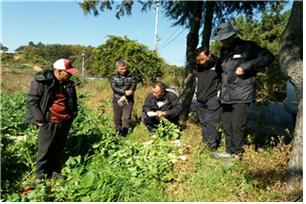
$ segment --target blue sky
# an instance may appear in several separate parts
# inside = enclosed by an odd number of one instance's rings
[[[12,1],[2,0],[2,38],[1,42],[12,51],[22,45],[26,45],[30,41],[36,43],[41,42],[45,44],[59,43],[62,44],[73,44],[90,45],[95,47],[104,43],[108,35],[126,36],[130,39],[136,40],[141,43],[147,45],[150,49],[154,49],[154,33],[155,11],[142,13],[138,4],[134,8],[132,16],[125,16],[118,20],[115,16],[114,12],[110,11],[103,13],[97,17],[90,15],[84,15],[76,1]],[[186,42],[185,38],[187,31],[181,32],[185,29],[179,26],[171,27],[172,22],[160,14],[159,19],[159,31],[158,54],[171,64],[184,65],[185,57]],[[173,41],[163,48],[163,45],[179,34],[182,33]]]
[[[60,0],[55,1],[47,0],[17,1],[15,0],[0,0],[2,13],[1,18],[2,25],[1,40],[4,46],[8,47],[10,52],[22,45],[27,45],[31,40],[35,43],[41,42],[45,44],[54,44],[52,43],[90,45],[95,47],[102,44],[106,41],[108,35],[126,36],[130,39],[135,40],[146,45],[152,50],[154,46],[154,33],[155,11],[150,11],[142,14],[140,5],[136,2],[131,16],[125,16],[118,20],[113,11],[108,11],[101,14],[97,17],[90,15],[85,15],[76,1]],[[160,13],[159,18],[158,34],[159,38],[158,45],[158,53],[167,63],[181,66],[184,65],[185,59],[186,40],[187,30],[180,26],[172,27],[172,22]]]

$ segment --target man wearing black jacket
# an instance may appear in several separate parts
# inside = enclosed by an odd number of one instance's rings
[[[220,53],[220,62],[222,69],[222,82],[220,99],[223,111],[222,117],[222,121],[226,139],[226,152],[220,153],[219,156],[224,158],[239,154],[243,151],[243,137],[245,133],[248,106],[255,98],[255,87],[256,73],[273,61],[274,57],[272,53],[256,44],[255,42],[242,40],[236,35],[238,29],[234,27],[229,23],[221,23],[217,29],[217,34],[214,40],[219,40],[222,42],[223,46]]]
[[[120,135],[125,136],[130,128],[131,124],[131,119],[134,102],[134,93],[136,89],[137,83],[136,79],[132,76],[128,70],[128,63],[124,60],[120,60],[116,62],[117,73],[116,73],[111,76],[110,81],[111,87],[113,91],[113,99],[112,104],[113,102],[114,121],[116,130]]]
[[[38,148],[38,152],[36,164],[36,177],[39,179],[49,178],[64,179],[60,172],[61,170],[60,163],[61,157],[68,134],[70,128],[74,118],[77,116],[78,109],[77,104],[77,97],[74,84],[70,79],[71,74],[75,74],[77,70],[71,66],[70,60],[65,59],[58,59],[53,65],[53,70],[43,71],[36,74],[34,79],[31,83],[27,101],[28,109],[26,116],[26,122],[35,124],[39,127]]]
[[[180,115],[182,109],[180,104],[179,103],[178,96],[173,92],[168,89],[166,89],[166,85],[164,83],[160,82],[153,82],[152,87],[152,93],[148,94],[148,95],[145,100],[143,107],[143,122],[150,132],[153,132],[156,128],[160,121],[160,117],[164,117],[173,123],[177,124],[179,119],[179,115]]]
[[[207,52],[204,48],[198,48],[196,51],[196,60],[198,64],[197,68],[196,79],[196,89],[197,107],[200,123],[202,127],[202,138],[203,144],[208,146],[211,151],[215,151],[218,147],[219,143],[219,139],[217,135],[216,127],[217,121],[220,115],[220,104],[218,100],[217,93],[218,88],[220,81],[220,73],[218,67],[216,67],[216,62]]]

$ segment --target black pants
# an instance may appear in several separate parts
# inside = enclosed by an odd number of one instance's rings
[[[59,123],[55,123],[49,122],[40,127],[39,131],[38,146],[38,152],[36,164],[36,173],[38,176],[41,175],[51,176],[52,172],[56,172],[60,173],[61,169],[61,159],[64,148],[66,141],[72,122],[72,119],[64,122]]]
[[[160,118],[156,116],[152,117],[150,117],[145,113],[143,113],[142,118],[143,118],[143,122],[144,124],[150,132],[152,132],[156,130],[158,123],[159,125],[160,119]],[[168,116],[164,117],[171,122],[175,124],[178,124],[179,117],[175,117]]]
[[[222,121],[225,134],[226,146],[226,150],[228,153],[235,154],[242,152],[243,143],[243,139],[245,134],[246,125],[247,113],[249,103],[243,103],[241,104],[222,104],[223,113],[222,116]]]
[[[204,103],[198,102],[197,109],[200,122],[202,129],[202,138],[203,144],[207,144],[209,148],[213,150],[217,149],[220,140],[218,137],[216,129],[218,118],[219,120],[220,114],[220,104],[217,96],[215,96],[210,98]]]
[[[126,135],[127,134],[129,129],[131,126],[131,121],[132,113],[134,102],[129,102],[127,105],[121,106],[116,102],[113,102],[113,111],[114,115],[113,120],[114,118],[115,127],[117,132],[122,135]]]

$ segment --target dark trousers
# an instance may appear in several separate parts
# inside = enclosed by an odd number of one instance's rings
[[[72,119],[64,122],[59,123],[55,123],[49,122],[40,127],[39,131],[38,144],[38,152],[36,164],[36,175],[44,175],[51,176],[52,172],[56,172],[60,173],[61,169],[61,159],[64,148],[72,122]]]
[[[151,132],[155,131],[160,121],[160,118],[155,116],[154,117],[150,117],[145,113],[143,113],[143,122],[144,124],[150,132]],[[179,117],[174,117],[168,116],[164,118],[166,118],[166,119],[175,124],[178,124]]]
[[[198,114],[200,122],[202,129],[202,138],[203,144],[207,144],[210,149],[215,150],[219,146],[219,142],[220,140],[218,137],[216,128],[218,119],[219,119],[220,115],[220,104],[217,96],[215,96],[210,98],[204,103],[198,102],[197,106],[198,108]]]
[[[119,134],[124,135],[126,135],[127,134],[129,129],[131,126],[131,121],[132,113],[134,102],[130,102],[127,104],[123,106],[118,106],[120,105],[116,102],[113,102],[113,117],[115,125],[116,130]]]
[[[235,154],[242,152],[243,143],[243,139],[245,134],[246,126],[247,112],[249,104],[250,103],[243,103],[241,104],[222,104],[223,113],[222,115],[222,119],[223,127],[225,134],[226,146],[226,150],[228,153]]]

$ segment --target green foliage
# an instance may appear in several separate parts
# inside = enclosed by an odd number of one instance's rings
[[[24,117],[24,106],[26,98],[26,94],[2,94],[6,101],[3,105],[2,112],[8,118],[12,118],[11,115],[16,111],[16,118],[3,121],[6,128],[2,128],[6,133],[2,138],[1,151],[2,149],[2,187],[1,192],[4,200],[9,201],[129,201],[157,201],[166,200],[163,197],[163,191],[165,187],[165,183],[174,178],[171,172],[173,163],[169,160],[172,151],[176,151],[172,144],[162,139],[156,138],[151,142],[142,144],[136,143],[125,142],[117,135],[112,126],[112,119],[107,118],[102,114],[98,114],[89,110],[85,107],[84,103],[88,98],[83,95],[79,95],[79,113],[72,126],[67,142],[66,155],[70,156],[67,160],[62,171],[68,178],[65,183],[53,181],[46,181],[38,182],[32,179],[35,167],[34,163],[37,150],[37,137],[38,133],[37,129],[32,126],[24,128],[17,126]],[[17,194],[15,189],[21,189],[26,186],[33,190],[24,194]],[[22,131],[23,139],[17,141],[13,134],[19,135]],[[105,112],[103,104],[99,109],[99,113]]]
[[[129,175],[129,172],[123,169],[110,165],[100,157],[96,156],[87,161],[86,170],[83,174],[79,174],[78,170],[84,168],[84,165],[74,166],[74,169],[68,174],[72,176],[68,180],[66,185],[60,186],[54,194],[56,195],[55,201],[73,201],[100,202],[102,201],[107,202],[122,201],[120,202],[129,201],[149,201],[149,199],[156,200],[152,195],[149,190],[145,183],[135,182],[135,179]],[[151,193],[156,194],[154,193],[160,194],[156,190]],[[64,171],[67,171],[67,168],[65,167]]]
[[[28,128],[28,127],[24,122],[26,98],[26,94],[18,93],[8,93],[6,94],[1,94],[1,102],[0,106],[1,118],[1,131],[2,135],[7,134],[11,134],[16,135],[20,134],[23,135],[24,130]]]
[[[1,63],[3,64],[4,63],[8,63],[14,60],[14,58],[12,54],[4,53],[2,53],[0,54],[1,58]]]
[[[100,15],[99,10],[103,11],[102,12],[106,9],[112,10],[113,8],[114,1],[107,0],[99,1],[84,0],[81,4],[80,2],[79,4],[85,14],[93,13],[94,16]],[[125,0],[121,1],[121,4],[116,5],[116,16],[119,20],[121,16],[127,15],[131,15],[131,12],[132,6],[134,3],[134,1],[128,0]]]
[[[22,55],[24,61],[28,63],[36,64],[46,69],[51,67],[54,62],[58,59],[63,58],[68,58],[72,61],[74,66],[80,70],[82,65],[82,53],[86,54],[85,55],[85,59],[86,67],[90,67],[90,61],[88,58],[93,48],[79,45],[73,45],[51,44],[44,44],[40,42],[36,44],[32,42],[28,42],[30,44],[21,46],[15,50]]]
[[[4,46],[1,42],[0,44],[0,50],[4,52],[7,52],[8,51],[8,47]]]
[[[232,167],[228,167],[224,166],[224,162],[218,161],[214,161],[210,163],[204,160],[200,160],[197,164],[201,168],[205,169],[204,171],[200,171],[196,172],[192,175],[190,188],[187,190],[191,193],[188,201],[196,201],[200,200],[204,202],[206,201],[214,202],[235,201],[239,201],[239,195],[242,195],[246,193],[251,193],[253,184],[253,180],[246,178],[243,174],[244,167],[238,163],[234,161],[225,161],[234,165]],[[198,194],[198,189],[203,189],[202,193]],[[214,193],[210,194],[211,191],[214,191]]]
[[[182,87],[182,80],[184,72],[184,71],[183,67],[178,67],[174,65],[168,66],[170,65],[167,65],[164,70],[162,79],[159,79],[170,86],[176,86],[174,87],[178,88]]]
[[[127,37],[109,36],[109,39],[103,44],[94,49],[91,57],[91,61],[93,62],[90,72],[95,75],[98,75],[104,77],[110,77],[112,73],[116,70],[115,64],[117,60],[124,59],[128,62],[130,71],[139,81],[152,80],[158,77],[162,76],[164,63],[162,59],[158,57],[154,51],[149,51],[147,47],[141,44],[136,41],[128,39]]]
[[[44,66],[48,68],[51,66],[54,61],[60,58],[67,58],[72,54],[70,51],[68,46],[64,45],[57,44],[51,45],[44,45],[44,44],[40,42],[37,44],[32,43],[34,42],[29,42],[29,44],[25,46],[21,46],[15,50],[19,52],[23,53],[25,60],[31,61],[32,63],[37,64]]]
[[[156,132],[155,131],[154,136],[159,137],[157,138],[171,139],[178,139],[180,135],[180,131],[178,127],[178,126],[164,118],[163,117],[158,125]]]
[[[128,143],[124,145],[121,149],[109,157],[109,161],[111,165],[119,167],[126,169],[131,177],[139,178],[141,182],[158,182],[162,185],[161,181],[168,181],[172,179],[171,172],[172,163],[171,163],[169,154],[172,150],[172,145],[159,139],[154,139],[149,141],[142,144],[138,143]]]
[[[201,139],[201,128],[191,123],[180,135],[181,140],[174,140],[176,137],[171,131],[177,132],[177,127],[164,125],[157,131],[160,136],[150,135],[145,126],[136,124],[136,130],[130,132],[126,138],[119,137],[113,130],[111,117],[104,115],[110,105],[108,100],[103,103],[98,111],[91,111],[84,105],[90,98],[86,95],[79,95],[80,111],[73,124],[65,150],[67,157],[62,160],[66,161],[62,173],[68,177],[66,181],[51,180],[39,181],[34,179],[34,165],[37,148],[37,138],[38,130],[32,126],[25,128],[10,123],[18,123],[23,120],[24,108],[21,104],[25,103],[26,94],[2,94],[2,99],[6,98],[0,113],[9,117],[14,113],[20,111],[12,121],[4,123],[11,128],[3,129],[7,133],[1,136],[1,201],[22,202],[35,201],[56,201],[60,202],[87,201],[97,202],[106,201],[162,202],[169,201],[289,201],[295,195],[287,192],[285,183],[287,163],[290,147],[283,144],[280,148],[270,148],[266,150],[247,150],[242,160],[227,159],[215,160],[206,148],[202,148]],[[235,165],[228,167],[224,166],[224,162],[231,162]],[[91,97],[97,97],[94,93],[90,92]],[[20,108],[15,110],[14,105]],[[15,103],[9,102],[11,98]]]
[[[67,142],[69,147],[68,155],[84,155],[88,153],[93,153],[92,150],[97,148],[101,148],[101,152],[104,155],[108,155],[117,150],[119,144],[120,138],[112,127],[112,121],[101,114],[97,114],[92,111],[87,109],[84,104],[87,97],[83,95],[79,95],[79,112],[77,117],[74,121],[70,132],[70,136]],[[99,112],[104,113],[102,105]]]
[[[24,124],[24,120],[26,99],[26,94],[14,93],[15,94],[10,93],[6,94],[1,94],[1,104],[0,108],[1,116],[1,177],[2,175],[1,184],[1,192],[5,193],[12,190],[20,181],[22,174],[27,171],[31,170],[34,166],[34,160],[35,152],[37,151],[36,142],[38,132],[35,127]]]

